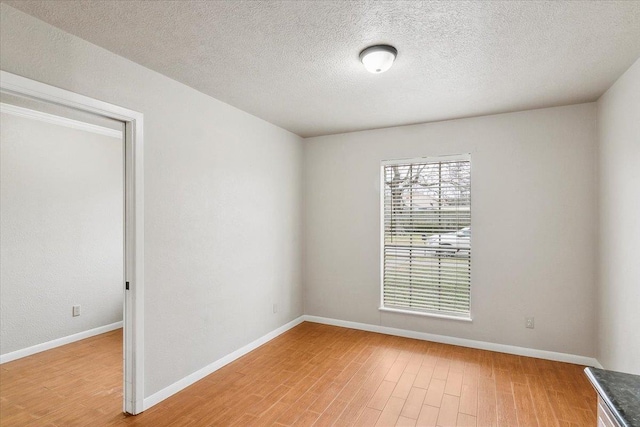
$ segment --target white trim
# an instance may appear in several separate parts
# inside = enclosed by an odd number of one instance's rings
[[[602,366],[595,358],[583,356],[536,349],[467,339],[394,328],[378,325],[374,325],[348,321],[314,316],[304,315],[304,321],[348,328],[402,337],[434,342],[497,352],[543,359],[576,364],[586,366],[591,366],[602,368]]]
[[[92,329],[56,339],[15,351],[0,355],[0,364],[6,363],[38,353],[91,337],[118,329],[123,328],[123,322],[119,321],[111,324],[102,326]]]
[[[386,178],[385,175],[385,165],[383,161],[379,170],[380,183],[379,200],[379,238],[380,242],[379,249],[379,295],[380,299],[379,306],[384,307],[384,283],[385,251],[385,206]]]
[[[148,409],[214,372],[241,357],[303,322],[305,316],[301,316],[261,337],[233,352],[221,358],[199,370],[187,376],[144,399],[144,410]]]
[[[437,156],[419,157],[398,159],[384,160],[380,162],[382,166],[407,164],[414,163],[438,162],[449,161],[471,161],[471,153],[465,153],[463,154],[445,155]]]
[[[107,136],[117,138],[122,138],[122,132],[117,130],[76,120],[71,119],[56,115],[13,105],[12,104],[0,103],[0,112],[20,117],[27,118],[44,122],[54,124]]]
[[[455,320],[467,322],[472,322],[472,317],[463,315],[459,316],[434,312],[420,311],[414,310],[410,310],[395,308],[380,306],[379,311],[385,312],[398,313],[418,316],[431,317],[445,319]]]
[[[0,70],[0,88],[3,92],[31,98],[73,108],[124,122],[125,168],[124,178],[125,188],[125,221],[125,269],[124,280],[130,283],[130,291],[124,291],[124,316],[123,327],[124,331],[123,408],[125,412],[135,415],[143,411],[144,389],[144,172],[143,149],[143,114],[138,112]]]

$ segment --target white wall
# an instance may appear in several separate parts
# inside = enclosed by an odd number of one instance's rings
[[[597,216],[596,177],[596,105],[586,104],[305,139],[305,314],[457,337],[593,357],[595,353],[596,263]],[[379,311],[380,289],[379,266],[379,173],[381,160],[452,154],[472,153],[472,323]],[[524,329],[524,316],[535,316],[535,330]]]
[[[142,112],[145,119],[145,396],[149,396],[302,314],[301,261],[301,185],[302,143],[299,137],[170,79],[53,27],[3,4],[1,8],[0,66],[4,70]],[[272,314],[272,305],[279,303],[278,314]]]
[[[636,374],[640,374],[640,181],[640,59],[598,100],[598,118],[600,195],[599,284],[598,359],[605,368]]]
[[[4,354],[122,320],[123,286],[123,166],[122,139],[3,113],[0,122],[0,281],[0,354]],[[72,305],[81,304],[81,316],[72,318]]]

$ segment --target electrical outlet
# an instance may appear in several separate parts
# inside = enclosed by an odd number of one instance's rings
[[[534,317],[526,317],[525,320],[525,327],[530,329],[534,329]]]
[[[273,306],[273,312],[274,314],[278,312],[278,307],[277,303],[274,303]]]
[[[73,308],[72,313],[73,317],[74,317],[80,316],[80,305],[74,305]]]

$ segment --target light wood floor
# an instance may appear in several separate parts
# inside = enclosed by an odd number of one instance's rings
[[[121,331],[116,331],[2,365],[0,380],[0,425],[5,426],[82,426],[86,425],[145,426],[273,425],[296,426],[362,425],[488,426],[596,426],[596,395],[583,374],[581,366],[414,340],[310,323],[304,323],[136,417],[121,415]]]

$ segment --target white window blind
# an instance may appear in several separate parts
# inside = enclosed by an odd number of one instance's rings
[[[383,163],[383,207],[382,304],[383,308],[449,315],[468,318],[470,314],[471,242],[471,191],[470,156],[459,156]]]

